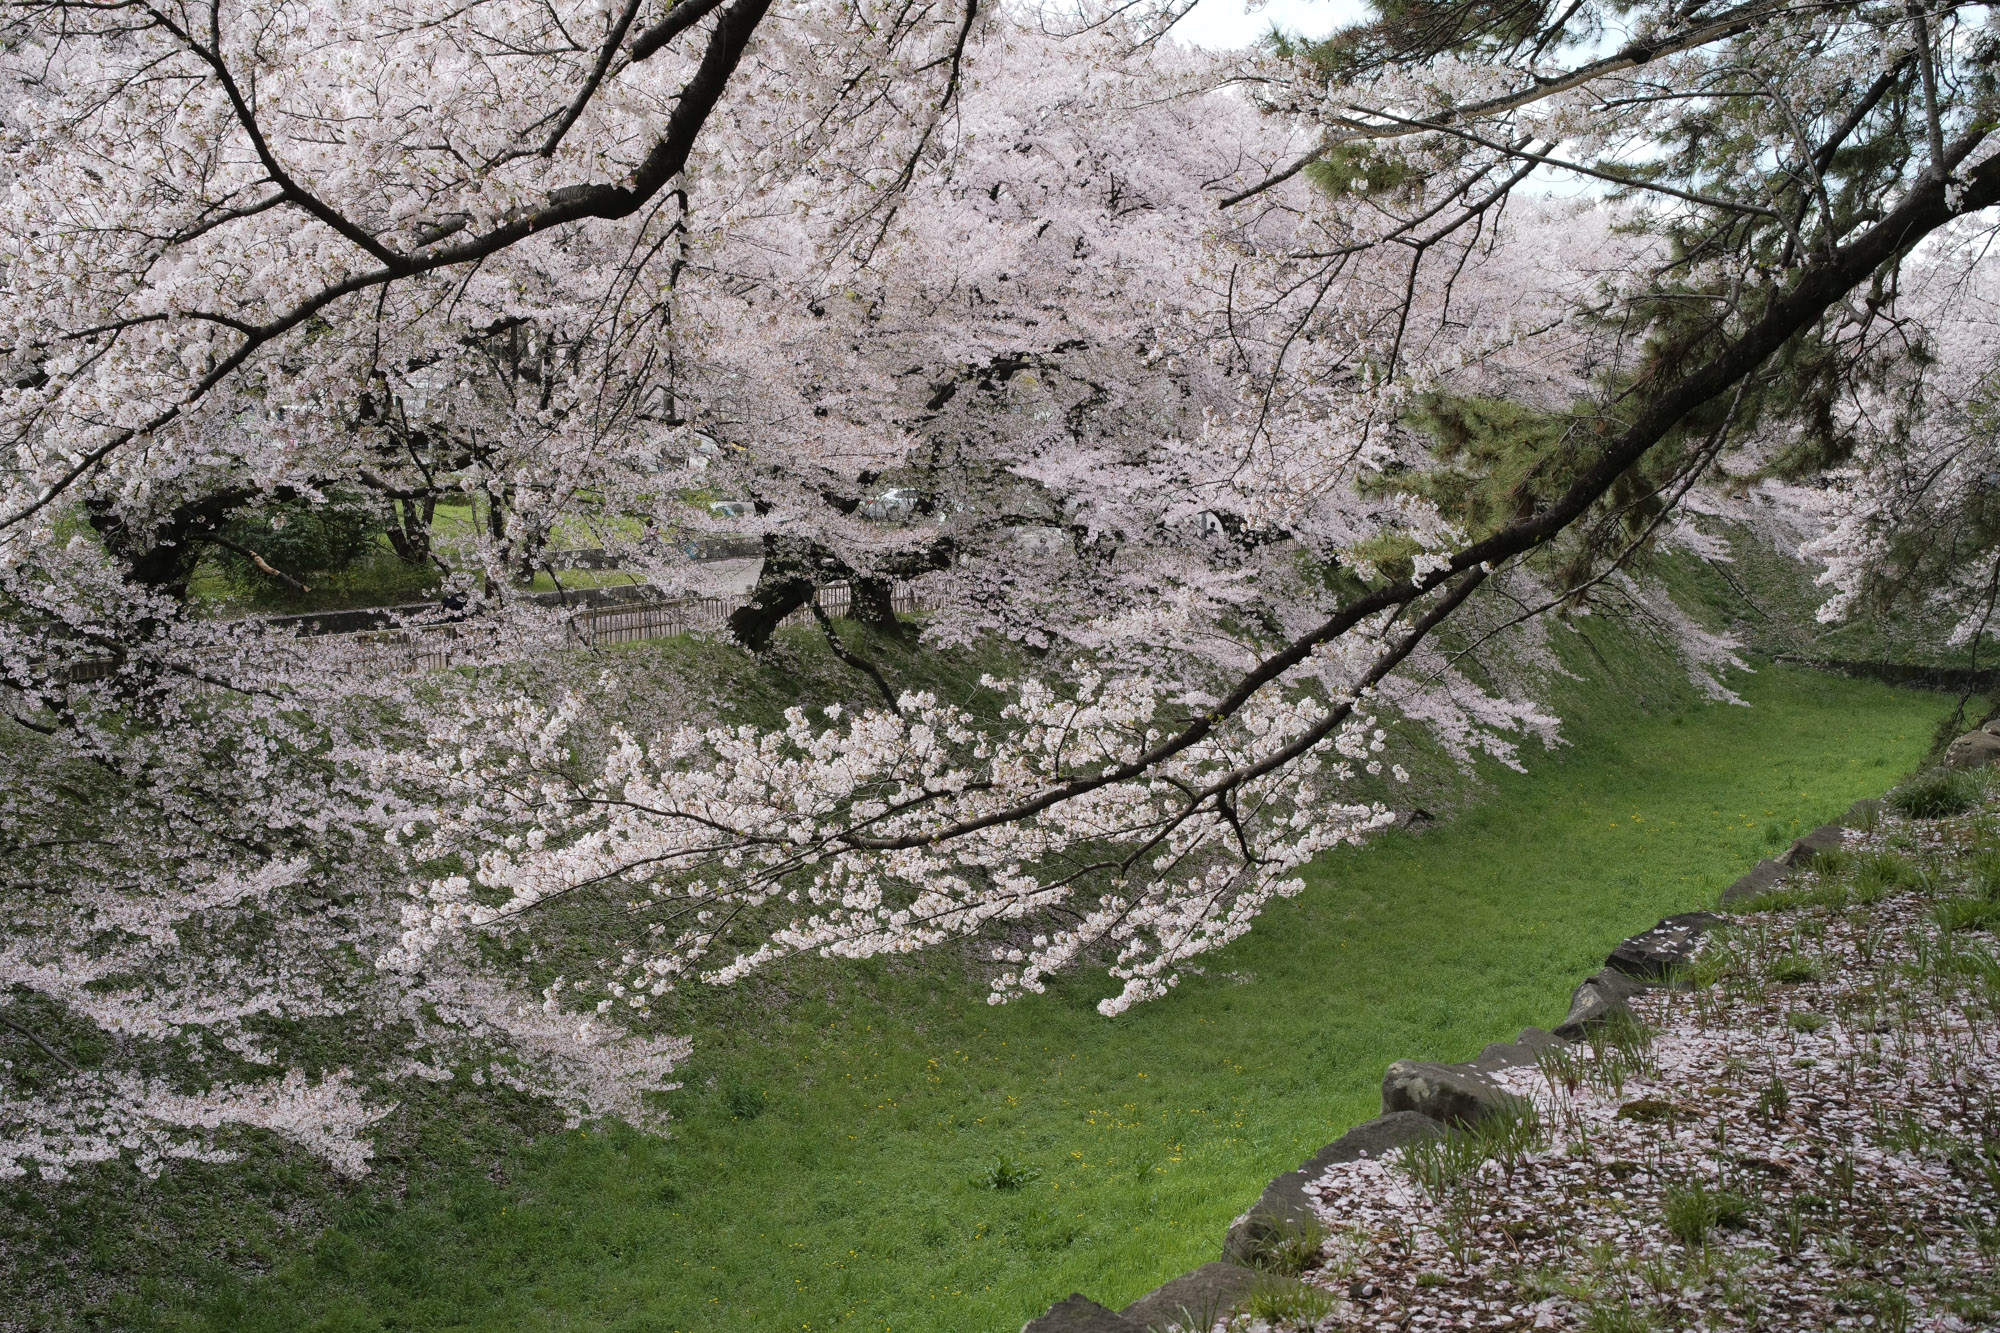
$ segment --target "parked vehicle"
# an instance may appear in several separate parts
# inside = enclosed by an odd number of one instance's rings
[[[916,518],[924,498],[921,492],[905,487],[892,487],[865,501],[858,507],[861,516],[871,521],[889,523],[908,523]]]

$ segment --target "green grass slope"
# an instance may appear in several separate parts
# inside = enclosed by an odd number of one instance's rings
[[[1382,1067],[1398,1056],[1465,1058],[1485,1043],[1561,1017],[1569,989],[1620,938],[1667,912],[1707,905],[1755,857],[1886,785],[1920,757],[1945,698],[1800,671],[1769,669],[1735,681],[1752,708],[1702,704],[1629,713],[1600,698],[1569,729],[1570,747],[1530,759],[1530,774],[1496,773],[1485,799],[1426,835],[1395,833],[1312,866],[1309,886],[1167,999],[1108,1022],[1090,1008],[1103,982],[990,1009],[948,961],[798,971],[783,1002],[725,1029],[702,1031],[672,1136],[572,1131],[507,1155],[414,1173],[401,1201],[356,1203],[313,1243],[254,1280],[215,1273],[191,1296],[157,1285],[107,1312],[118,1326],[224,1330],[521,1330],[882,1330],[893,1333],[1004,1331],[1075,1288],[1115,1305],[1216,1254],[1224,1227],[1270,1178],[1376,1109]]]

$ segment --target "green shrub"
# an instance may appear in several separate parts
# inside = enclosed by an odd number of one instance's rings
[[[1976,805],[1983,794],[1981,781],[1975,774],[1964,771],[1933,769],[1917,775],[1891,791],[1885,800],[1889,808],[1914,819],[1935,819],[1963,813]]]
[[[238,514],[221,531],[222,538],[256,554],[277,571],[309,584],[318,576],[347,569],[373,550],[382,525],[379,516],[353,497],[334,494],[319,502],[302,499],[272,502],[258,509]],[[262,570],[244,552],[219,546],[212,557],[230,583],[245,594],[289,588],[285,583]]]

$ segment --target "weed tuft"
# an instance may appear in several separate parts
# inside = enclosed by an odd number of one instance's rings
[[[1895,851],[1878,851],[1856,855],[1853,876],[1853,898],[1863,905],[1873,905],[1894,892],[1920,887],[1923,881],[1922,871],[1907,857]]]
[[[1913,777],[1890,792],[1884,800],[1890,809],[1914,819],[1937,819],[1961,814],[1973,808],[1983,795],[1982,784],[1976,775],[1965,771],[1932,769]]]
[[[1789,952],[1774,958],[1767,968],[1767,976],[1774,981],[1793,984],[1816,982],[1822,980],[1825,974],[1825,967],[1822,960],[1793,952]]]
[[[1331,1313],[1334,1307],[1334,1298],[1331,1293],[1293,1278],[1268,1275],[1257,1279],[1240,1305],[1245,1314],[1276,1326],[1300,1325],[1310,1328]]]
[[[1506,1179],[1511,1180],[1519,1166],[1530,1156],[1547,1145],[1550,1137],[1532,1102],[1520,1100],[1488,1115],[1475,1124],[1469,1132],[1470,1139],[1481,1157],[1499,1164]]]
[[[1628,1295],[1613,1301],[1594,1303],[1587,1312],[1584,1324],[1585,1333],[1653,1333],[1657,1326],[1650,1313],[1644,1307],[1633,1304]]]
[[[1269,1273],[1294,1278],[1319,1262],[1329,1231],[1316,1217],[1293,1217],[1286,1219],[1278,1231],[1259,1246],[1254,1257],[1255,1266]]]
[[[1947,933],[1971,931],[1992,931],[2000,921],[2000,902],[1986,897],[1965,895],[1952,897],[1938,903],[1932,910],[1932,916],[1940,929]]]
[[[973,1179],[978,1187],[1004,1192],[1021,1190],[1040,1177],[1041,1172],[1032,1166],[1002,1154],[997,1156],[993,1164]]]

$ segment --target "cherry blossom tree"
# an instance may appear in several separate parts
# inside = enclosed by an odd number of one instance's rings
[[[977,937],[993,949],[996,1002],[1094,962],[1120,983],[1106,1013],[1164,993],[1191,961],[1239,936],[1314,854],[1382,826],[1391,717],[1461,758],[1555,735],[1531,688],[1541,612],[1629,580],[1633,556],[1677,531],[1676,506],[1732,446],[1827,438],[1841,384],[1884,358],[1913,254],[1932,236],[1969,240],[2000,196],[1984,9],[1733,5],[1403,7],[1325,42],[1220,62],[1171,45],[1173,10],[1043,13],[808,0],[598,4],[94,5],[52,0],[8,11],[1,419],[15,459],[0,495],[6,726],[10,1027],[60,1068],[67,1024],[119,1034],[119,1059],[11,1100],[3,1170],[61,1170],[143,1138],[146,1162],[211,1151],[219,1122],[261,1123],[353,1170],[398,1080],[478,1075],[553,1095],[575,1115],[636,1115],[685,1045],[620,1032],[689,978],[722,984],[804,950],[858,957]],[[580,515],[694,535],[727,527],[764,543],[764,580],[731,629],[750,648],[834,580],[885,630],[891,582],[921,580],[937,652],[998,635],[1037,664],[960,702],[896,686],[828,621],[823,632],[877,693],[867,708],[795,709],[779,730],[727,725],[678,698],[619,685],[506,588]],[[455,640],[464,674],[371,670],[368,645],[293,639],[195,614],[188,579],[238,512],[338,493],[374,496],[410,558],[435,561],[476,603]],[[584,899],[621,905],[628,929],[615,958],[527,1004],[479,947]],[[1481,395],[1525,404],[1538,423],[1504,456],[1456,450],[1420,422]],[[353,1069],[306,1060],[283,1034],[315,1019],[386,1034]],[[424,515],[473,494],[486,520],[464,557],[430,542]],[[1522,667],[1489,690],[1458,669],[1467,645],[1508,645]],[[1674,628],[1696,671],[1729,662],[1730,646],[1680,617]],[[625,556],[670,594],[688,570],[635,536]],[[755,515],[723,522],[683,498],[692,490],[749,498]],[[1549,176],[1587,181],[1619,202],[1534,198]],[[868,507],[891,484],[911,497],[890,524]]]
[[[1983,260],[1983,237],[1950,237],[1909,274],[1872,376],[1857,376],[1828,414],[1835,425],[1828,457],[1775,450],[1764,466],[1823,476],[1831,485],[1807,496],[1820,515],[1820,533],[1807,549],[1827,564],[1821,580],[1832,592],[1820,615],[1828,621],[1883,608],[1905,608],[1943,618],[1949,643],[1967,645],[1974,662],[1994,626],[1997,553],[1992,505],[1995,476],[1996,343],[1994,275]]]

